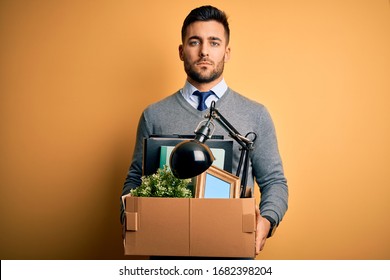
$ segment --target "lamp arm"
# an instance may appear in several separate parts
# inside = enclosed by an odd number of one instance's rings
[[[210,112],[208,116],[209,120],[209,122],[211,118],[218,122],[229,134],[233,139],[237,141],[237,143],[241,145],[244,149],[251,149],[253,145],[253,141],[243,136],[228,122],[226,118],[224,118],[222,114],[215,108],[215,101],[213,101],[210,108]]]
[[[240,197],[243,198],[246,196],[246,188],[248,173],[250,154],[251,150],[253,150],[253,146],[255,139],[256,141],[257,135],[253,132],[249,132],[245,137],[240,134],[222,115],[215,107],[215,101],[213,101],[210,108],[210,112],[207,116],[209,124],[212,118],[219,123],[229,134],[242,148],[238,166],[237,169],[236,176],[240,177],[241,169],[243,163],[243,171],[241,183],[241,192]],[[248,139],[247,137],[250,133],[254,136],[253,140]]]

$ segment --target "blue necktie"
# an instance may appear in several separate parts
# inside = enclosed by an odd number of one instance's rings
[[[192,94],[199,97],[199,104],[197,108],[199,111],[203,111],[208,108],[207,107],[205,103],[205,101],[209,96],[214,94],[213,91],[202,92],[196,91]]]

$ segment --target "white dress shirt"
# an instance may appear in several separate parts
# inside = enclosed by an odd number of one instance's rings
[[[193,93],[199,90],[187,81],[186,82],[184,86],[180,91],[183,96],[187,102],[196,109],[198,107],[199,103],[199,98],[198,96],[194,96]],[[228,88],[228,87],[224,79],[222,79],[217,85],[210,89],[210,90],[214,92],[214,94],[209,96],[206,100],[205,103],[208,109],[211,105],[212,101],[216,101],[220,98],[221,98]]]

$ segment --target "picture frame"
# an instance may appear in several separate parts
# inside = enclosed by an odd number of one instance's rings
[[[234,198],[240,198],[240,178],[224,170],[213,165],[204,172],[196,177],[195,188],[195,198],[227,198],[225,199]]]

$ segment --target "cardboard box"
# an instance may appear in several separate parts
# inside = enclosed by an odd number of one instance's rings
[[[246,258],[255,258],[255,198],[233,199],[207,199],[185,198],[154,198],[125,196],[126,228],[124,244],[125,255],[168,256],[219,257]]]

